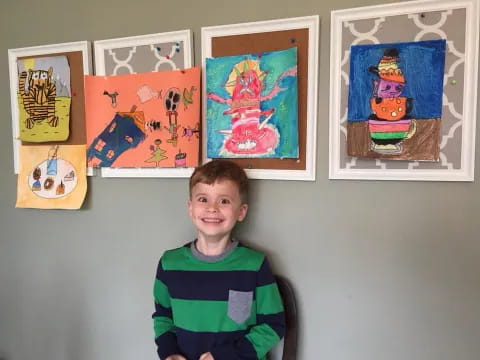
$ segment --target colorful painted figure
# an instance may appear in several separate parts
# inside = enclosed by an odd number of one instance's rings
[[[161,139],[155,139],[154,143],[155,144],[150,146],[151,155],[153,155],[148,159],[144,161],[147,163],[155,163],[155,167],[159,167],[160,162],[168,158],[169,157],[165,156],[166,150],[160,148],[161,143],[162,143]]]
[[[260,103],[272,99],[283,90],[278,84],[286,76],[296,76],[297,72],[296,66],[284,71],[277,79],[273,87],[268,94],[262,95],[265,85],[264,80],[269,70],[260,70],[259,61],[255,59],[245,59],[236,64],[233,68],[224,86],[231,98],[224,98],[214,93],[208,93],[207,97],[212,100],[230,106],[222,114],[231,116],[231,129],[220,130],[225,136],[222,152],[228,155],[241,156],[259,156],[273,153],[279,142],[279,134],[277,128],[268,122],[275,112],[275,108],[263,109]]]
[[[413,99],[400,96],[406,86],[406,81],[402,70],[398,64],[400,60],[398,50],[394,48],[387,48],[377,66],[370,66],[369,71],[379,77],[379,80],[373,80],[373,96],[370,100],[370,106],[372,113],[369,118],[368,124],[371,141],[371,150],[378,153],[387,154],[397,154],[403,151],[402,141],[415,135],[416,129],[416,122],[409,114],[413,107]]]
[[[189,142],[191,138],[191,137],[195,135],[197,139],[199,138],[200,128],[200,123],[197,123],[196,127],[194,128],[193,129],[188,126],[183,128],[183,137],[187,137]]]
[[[29,117],[26,120],[25,125],[27,129],[32,129],[35,124],[46,120],[51,127],[57,127],[58,123],[58,116],[56,116],[55,111],[56,85],[52,79],[53,68],[51,67],[47,70],[28,70],[28,93],[26,90],[25,85],[27,78],[27,72],[22,70],[19,80],[19,88],[25,110]]]
[[[191,86],[190,90],[189,90],[186,88],[184,88],[183,93],[182,101],[184,105],[184,109],[186,110],[188,109],[188,105],[193,104],[193,93],[198,89],[194,86]]]
[[[167,115],[169,120],[169,126],[164,128],[169,132],[171,137],[167,141],[168,143],[172,143],[173,147],[177,145],[178,137],[178,112],[177,112],[179,101],[180,103],[181,97],[180,90],[177,88],[171,88],[167,90],[167,93],[164,100],[164,106],[167,111]]]

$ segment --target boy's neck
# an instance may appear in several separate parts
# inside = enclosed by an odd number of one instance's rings
[[[225,251],[232,242],[231,237],[231,233],[221,238],[211,239],[205,237],[199,236],[195,244],[198,251],[204,255],[209,256],[216,256],[221,254],[225,252]]]

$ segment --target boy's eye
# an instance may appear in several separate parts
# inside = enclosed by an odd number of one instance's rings
[[[222,199],[221,202],[221,204],[230,204],[230,201],[227,199]]]
[[[199,197],[197,200],[197,201],[202,202],[207,202],[207,201],[206,197]]]

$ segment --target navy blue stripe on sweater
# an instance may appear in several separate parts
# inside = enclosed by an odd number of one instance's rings
[[[155,342],[157,346],[157,352],[160,359],[164,359],[170,355],[175,354],[179,354],[180,350],[176,344],[177,342],[175,334],[171,332],[167,332],[162,335],[156,338]]]
[[[161,305],[157,303],[155,303],[155,311],[152,316],[152,318],[159,317],[167,317],[172,318],[172,309],[170,308],[166,308]]]
[[[283,311],[281,313],[266,315],[257,314],[257,322],[260,323],[265,323],[269,325],[277,334],[279,338],[280,338],[284,337],[285,333],[285,329],[284,322],[285,315]]]
[[[247,292],[251,291],[254,292],[256,287],[256,272],[252,271],[172,271],[164,271],[161,276],[163,281],[168,287],[169,293],[172,298],[195,300],[211,300],[228,301],[229,290],[233,290]],[[235,288],[232,288],[231,284],[235,284]]]
[[[242,338],[232,344],[224,344],[216,346],[211,350],[211,354],[215,360],[258,360],[258,357],[254,347],[250,341],[245,338]]]
[[[269,264],[267,259],[265,258],[258,273],[258,282],[257,286],[261,286],[270,284],[276,281],[273,275]]]
[[[248,354],[251,354],[251,359],[256,359],[256,354],[255,350],[249,341],[245,339],[244,335],[248,332],[246,330],[224,333],[198,332],[194,332],[178,328],[176,329],[179,350],[189,359],[197,360],[204,352],[212,352],[215,348],[220,352],[224,352],[223,348],[231,350],[236,348],[243,355],[248,355],[244,358],[249,360]],[[223,357],[215,358],[215,360],[235,360],[237,357],[227,357]]]

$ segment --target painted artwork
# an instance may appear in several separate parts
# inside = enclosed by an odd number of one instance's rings
[[[71,96],[70,77],[70,68],[66,56],[55,56],[53,57],[43,57],[19,59],[17,63],[19,81],[18,86],[19,122],[19,138],[23,141],[34,142],[63,141],[68,139],[69,132]]]
[[[84,201],[87,187],[86,178],[86,172],[85,145],[45,145],[41,146],[20,146],[21,164],[18,179],[16,207],[23,208],[56,209],[79,209]]]
[[[198,166],[199,154],[200,104],[200,67],[181,70],[111,76],[85,76],[86,96],[87,139],[89,146],[87,152],[88,166],[120,168],[193,167]]]
[[[440,150],[440,133],[446,40],[432,40],[413,42],[367,45],[356,45],[351,47],[348,109],[347,150],[349,156],[398,160],[438,161]]]
[[[207,108],[206,112],[207,130],[207,157],[212,158],[298,158],[298,108],[297,85],[297,47],[285,50],[255,54],[210,58],[206,58],[206,76]]]

